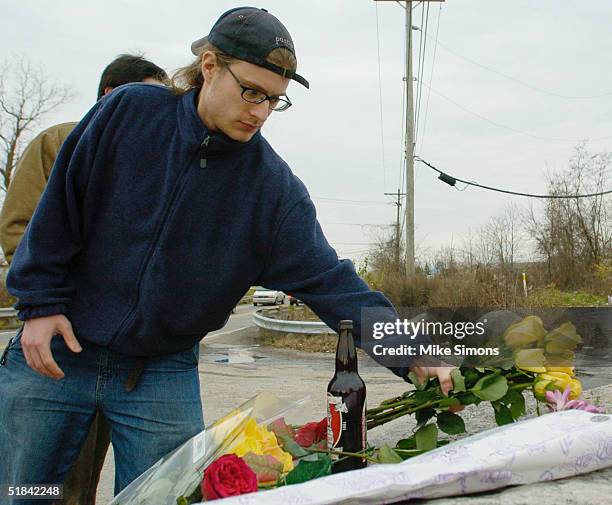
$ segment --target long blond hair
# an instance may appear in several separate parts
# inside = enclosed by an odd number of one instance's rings
[[[209,51],[214,53],[219,61],[224,64],[228,64],[238,59],[223,52],[213,45],[209,43],[201,48],[199,54],[192,63],[176,70],[172,76],[170,82],[170,86],[173,92],[178,95],[182,95],[196,88],[201,88],[204,82],[204,79],[201,68],[202,56],[204,52]],[[291,72],[295,72],[297,67],[297,61],[293,53],[287,49],[280,47],[271,51],[267,57],[267,61],[277,66],[285,69]]]

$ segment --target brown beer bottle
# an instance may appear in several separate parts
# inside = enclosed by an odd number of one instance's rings
[[[327,418],[328,422],[327,441],[328,449],[332,450],[350,452],[360,452],[366,449],[366,389],[365,384],[358,373],[356,350],[352,333],[353,325],[352,320],[341,320],[339,326],[339,337],[336,354],[335,367],[335,373],[327,388]],[[367,462],[364,458],[347,457],[332,455],[332,473],[335,473],[367,467]]]

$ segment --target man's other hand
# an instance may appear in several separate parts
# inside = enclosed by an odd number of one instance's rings
[[[54,335],[61,335],[64,339],[69,349],[74,352],[81,352],[82,349],[73,332],[71,323],[63,314],[49,316],[30,319],[25,322],[21,338],[22,347],[27,363],[31,368],[40,373],[54,379],[60,379],[64,377],[64,374],[55,361],[51,352],[50,342]]]

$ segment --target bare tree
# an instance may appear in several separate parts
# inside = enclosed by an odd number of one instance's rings
[[[537,251],[542,254],[546,261],[548,274],[551,280],[563,287],[583,284],[596,267],[606,261],[610,262],[612,249],[612,199],[608,194],[586,198],[551,199],[545,202],[543,212],[540,217],[531,209],[527,216],[528,229],[530,234],[536,242]],[[584,144],[577,147],[566,171],[549,174],[548,178],[549,194],[554,195],[577,195],[603,192],[608,189],[612,180],[612,155],[607,152],[590,154]]]
[[[14,169],[20,157],[28,133],[37,126],[43,117],[58,106],[72,99],[72,94],[70,88],[50,81],[41,68],[21,56],[16,56],[0,65],[0,144],[2,158],[0,168],[2,179],[0,187],[5,192],[10,183]]]
[[[485,264],[495,263],[503,269],[509,270],[513,270],[521,241],[521,236],[519,224],[520,211],[516,205],[511,205],[506,208],[504,214],[493,217],[481,230],[481,252]]]

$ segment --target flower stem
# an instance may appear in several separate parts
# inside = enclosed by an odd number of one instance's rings
[[[387,403],[383,403],[378,407],[372,409],[368,409],[367,414],[368,416],[376,414],[380,412],[383,412],[387,410],[412,404],[415,401],[409,398],[405,399],[391,403],[391,402]]]
[[[364,459],[377,464],[377,460],[364,453],[356,453],[352,452],[331,450],[320,449],[304,448],[310,452],[320,453],[324,453],[332,455],[336,455],[348,457],[354,457]]]
[[[437,400],[430,400],[419,406],[409,407],[398,409],[388,413],[380,414],[378,416],[368,417],[367,429],[371,429],[401,417],[412,414],[422,409],[429,408],[442,401],[443,399]]]

